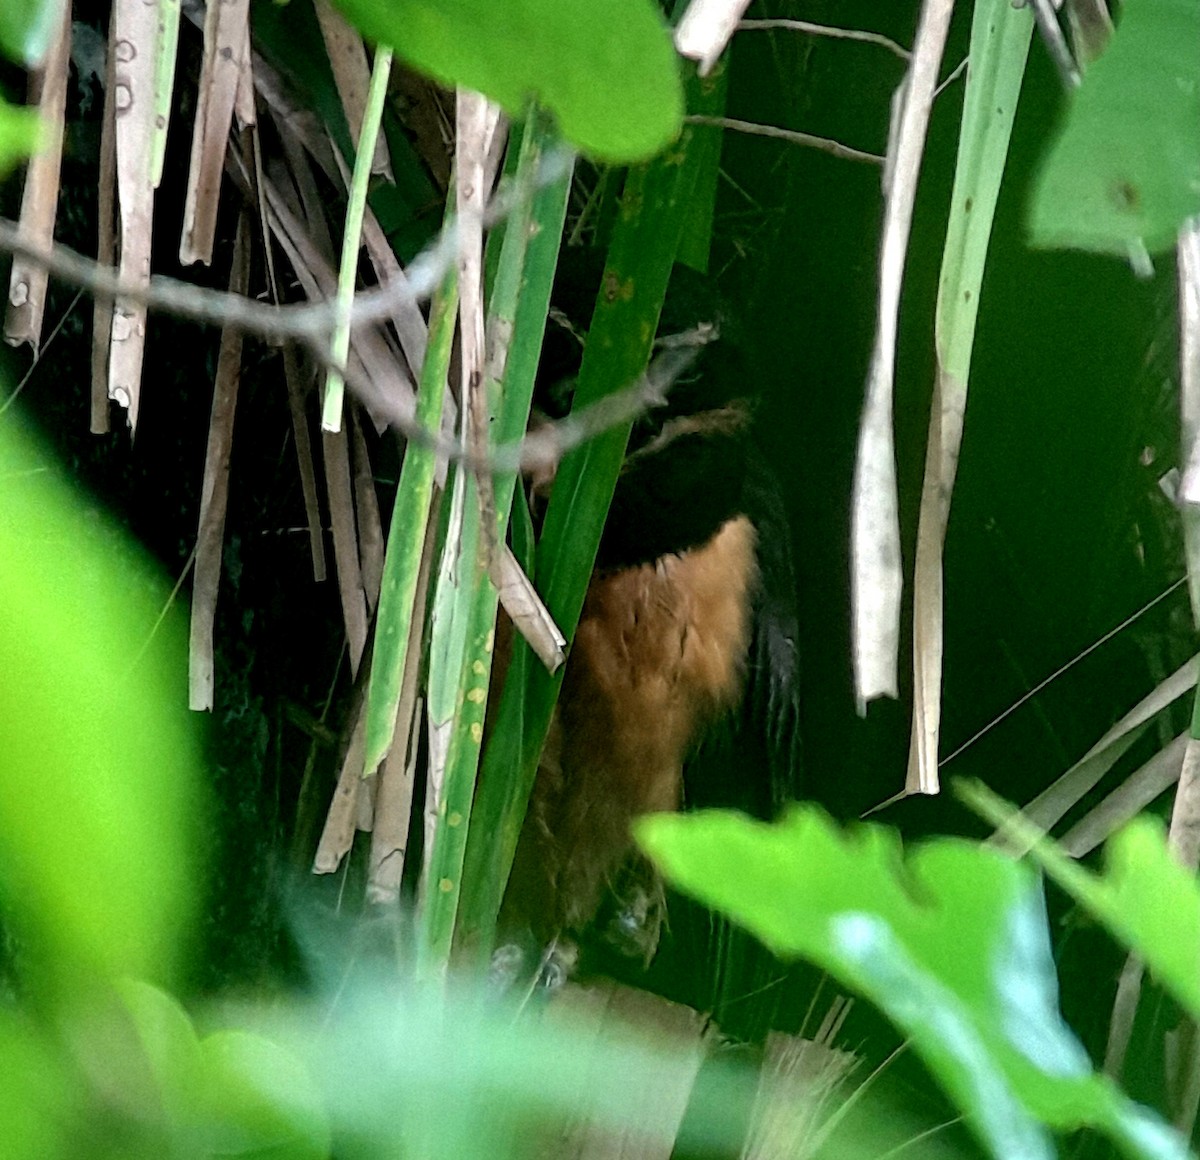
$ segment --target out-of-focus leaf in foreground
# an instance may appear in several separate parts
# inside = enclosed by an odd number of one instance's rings
[[[1186,1157],[1184,1142],[1093,1070],[1086,1054],[1060,1016],[1040,885],[1031,870],[997,852],[957,838],[929,841],[904,857],[897,836],[885,827],[862,826],[843,832],[818,810],[798,807],[777,824],[767,825],[730,812],[652,816],[639,823],[638,839],[674,884],[741,923],[782,956],[807,958],[873,1001],[905,1032],[983,1142],[996,1157],[1051,1157],[1055,1153],[1044,1125],[1061,1131],[1089,1125],[1107,1134],[1125,1154],[1142,1157]]]
[[[122,980],[118,985],[125,1017],[102,1025],[94,1047],[96,1059],[108,1057],[107,1079],[150,1140],[157,1140],[160,1152],[180,1156],[286,1156],[294,1160],[319,1160],[329,1154],[329,1126],[313,1082],[297,1057],[258,1033],[236,1028],[219,1030],[201,1039],[183,1007],[168,993],[141,981]]]
[[[1090,67],[1078,92],[1073,96],[1064,125],[1047,158],[1036,187],[1031,209],[1030,230],[1035,245],[1073,247],[1122,255],[1144,247],[1152,253],[1172,245],[1183,220],[1200,211],[1200,7],[1194,0],[1140,0],[1123,8],[1120,23],[1107,51]]]
[[[0,177],[5,176],[13,166],[34,152],[38,145],[42,124],[34,111],[14,107],[0,99]]]
[[[1200,960],[1200,883],[1170,852],[1160,821],[1140,816],[1106,842],[1104,876],[1097,876],[1082,867],[1001,799],[976,782],[957,784],[956,792],[982,816],[1012,835],[1059,885],[1146,963],[1158,980],[1194,1018],[1200,1020],[1200,979],[1196,967]]]
[[[656,5],[647,0],[483,0],[337,0],[344,13],[370,38],[393,47],[398,56],[443,82],[478,90],[516,116],[534,98],[554,113],[564,136],[586,152],[610,161],[630,162],[655,154],[679,133],[683,112],[682,81],[670,36]]]
[[[29,68],[40,62],[48,49],[53,31],[62,16],[62,5],[67,0],[5,0],[0,6],[0,52],[10,59]]]
[[[62,1154],[63,1138],[61,1109],[71,1106],[73,1091],[65,1070],[39,1034],[39,1029],[13,1010],[3,1009],[0,1013],[0,1130],[5,1160],[42,1160]]]
[[[198,887],[190,832],[198,817],[197,738],[186,707],[186,627],[176,610],[157,621],[167,602],[167,586],[142,554],[59,476],[55,463],[9,413],[0,425],[0,788],[0,882],[30,949],[32,982],[77,982],[89,976],[160,975],[168,970]]]

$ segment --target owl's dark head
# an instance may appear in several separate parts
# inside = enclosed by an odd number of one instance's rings
[[[727,330],[726,316],[711,281],[680,265],[673,273],[659,327],[658,342],[665,343],[680,335],[708,334],[685,372],[669,386],[665,403],[642,414],[633,425],[624,466],[600,546],[597,566],[603,569],[620,568],[648,562],[705,543],[725,521],[742,511],[751,417],[744,360]],[[603,253],[568,249],[560,262],[539,372],[536,406],[554,419],[568,412],[603,268]]]

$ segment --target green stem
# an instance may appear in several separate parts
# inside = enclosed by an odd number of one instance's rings
[[[461,523],[448,539],[436,591],[430,656],[429,709],[433,756],[444,753],[440,791],[434,770],[433,818],[418,923],[418,971],[425,977],[440,978],[449,963],[460,901],[464,860],[479,762],[492,658],[497,592],[480,565],[482,557],[479,499],[475,475],[460,468],[454,478]],[[566,206],[570,175],[520,201],[505,226],[488,313],[489,350],[487,391],[491,436],[503,442],[520,437],[526,429]],[[515,181],[527,188],[535,188],[545,154],[557,140],[547,118],[534,111],[522,135]],[[515,473],[497,474],[494,483],[497,540],[503,543],[515,487]]]
[[[392,56],[391,48],[380,46],[376,50],[367,102],[356,152],[345,222],[336,300],[336,319],[330,347],[331,367],[327,375],[322,417],[322,430],[335,432],[341,429],[344,388],[344,380],[337,368],[346,366],[349,354],[352,308],[356,286],[359,251],[370,177],[389,79]]]

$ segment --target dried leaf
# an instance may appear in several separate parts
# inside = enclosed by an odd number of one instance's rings
[[[507,544],[501,551],[492,569],[492,579],[505,612],[549,672],[553,673],[564,663],[566,640],[539,596],[533,584]]]
[[[399,897],[411,820],[418,753],[413,734],[421,715],[421,704],[417,693],[422,651],[421,644],[431,571],[437,540],[437,519],[428,521],[418,574],[414,604],[423,614],[414,620],[401,681],[391,745],[379,768],[375,823],[371,845],[366,896],[369,902],[380,904],[394,903]]]
[[[881,255],[877,326],[860,432],[852,502],[852,602],[855,690],[860,712],[865,712],[866,703],[880,696],[898,696],[897,664],[901,594],[903,585],[892,419],[894,365],[901,287],[925,136],[953,5],[952,0],[924,0],[908,75],[899,100],[896,138],[889,150],[890,172],[887,182]]]
[[[1025,817],[1041,830],[1048,831],[1087,793],[1095,786],[1107,771],[1136,738],[1139,730],[1156,715],[1195,686],[1200,668],[1200,654],[1191,659],[1165,680],[1106,732],[1076,764],[1022,809]]]
[[[189,707],[194,710],[211,710],[213,703],[214,671],[213,630],[221,570],[223,536],[228,494],[233,427],[240,376],[243,336],[239,327],[226,327],[221,336],[205,464],[195,561],[189,651]],[[244,296],[248,291],[252,223],[246,211],[239,215],[228,291]]]
[[[372,617],[379,598],[383,567],[384,541],[377,496],[367,445],[362,431],[363,413],[361,408],[352,408],[353,479],[362,583],[367,606],[368,620]]]
[[[361,36],[327,0],[315,0],[314,6],[337,89],[345,111],[352,138],[355,143],[359,140],[370,81],[370,70]],[[381,136],[377,139],[372,164],[372,173],[392,179],[385,138]]]
[[[104,267],[112,267],[116,261],[116,156],[115,133],[115,54],[113,46],[116,30],[116,19],[110,21],[110,35],[105,60],[105,95],[102,118],[99,160],[97,215],[98,219],[97,262]],[[98,297],[93,301],[93,327],[92,331],[90,431],[94,434],[105,434],[110,430],[108,372],[114,304]]]
[[[154,190],[152,173],[155,126],[156,57],[158,37],[157,6],[134,0],[117,0],[113,9],[113,38],[114,84],[106,97],[114,106],[119,272],[130,281],[147,284],[150,272]],[[113,305],[108,370],[108,396],[126,409],[131,430],[136,431],[145,340],[147,311],[144,304],[120,299]]]
[[[568,986],[557,992],[545,1015],[551,1024],[571,1029],[581,1042],[603,1041],[619,1029],[634,1027],[660,1050],[654,1072],[637,1067],[622,1086],[625,1103],[622,1113],[623,1126],[617,1128],[604,1105],[608,1084],[585,1072],[579,1075],[579,1088],[561,1105],[568,1110],[561,1127],[555,1134],[551,1154],[571,1160],[601,1160],[618,1155],[623,1160],[670,1160],[702,1064],[713,1042],[716,1030],[697,1011],[642,991],[608,982],[587,986]]]
[[[19,230],[22,239],[45,249],[51,248],[58,201],[71,31],[69,6],[64,6],[63,18],[41,69],[30,76],[29,105],[37,105],[43,128],[41,147],[31,158],[27,168],[20,211]],[[4,333],[5,340],[12,345],[30,343],[36,357],[40,343],[48,275],[46,268],[15,255],[12,265]]]
[[[350,654],[351,670],[357,675],[367,636],[367,614],[362,580],[350,471],[347,435],[344,428],[337,432],[322,432],[327,492],[339,591]]]
[[[352,846],[359,815],[359,794],[365,790],[362,774],[365,737],[365,701],[361,700],[354,706],[352,731],[344,756],[336,788],[312,867],[313,874],[335,873]]]
[[[723,52],[750,0],[692,0],[675,30],[674,38],[676,49],[680,55],[697,61],[699,74],[706,77]]]
[[[204,30],[204,53],[202,61],[180,250],[180,262],[185,265],[197,262],[211,263],[222,174],[239,81],[243,68],[243,54],[248,44],[247,26],[250,0],[222,0],[207,5]]]
[[[1183,733],[1132,774],[1068,831],[1060,843],[1062,851],[1078,859],[1088,854],[1143,810],[1179,778],[1188,740]]]
[[[940,274],[935,333],[937,364],[930,418],[914,572],[914,697],[912,734],[906,793],[939,793],[938,763],[943,647],[943,590],[942,555],[961,443],[979,299],[994,215],[1034,23],[1030,11],[1014,9],[1009,0],[979,0],[975,7],[970,49],[970,61],[949,218]]]

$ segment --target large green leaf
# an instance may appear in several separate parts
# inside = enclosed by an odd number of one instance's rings
[[[66,1069],[50,1049],[39,1027],[5,1006],[0,1012],[0,1139],[5,1160],[42,1160],[64,1154],[66,1109],[73,1110],[75,1091]]]
[[[0,176],[4,175],[15,165],[36,150],[41,132],[40,120],[35,111],[15,108],[0,99]]]
[[[1170,247],[1183,220],[1200,211],[1200,5],[1194,0],[1141,0],[1123,7],[1120,24],[1107,51],[1088,71],[1037,183],[1031,210],[1030,232],[1036,245],[1067,246],[1124,255],[1143,246],[1151,252]]]
[[[637,837],[673,883],[746,926],[781,956],[806,958],[871,999],[903,1029],[993,1155],[1003,1158],[1053,1156],[1049,1138],[1039,1122],[1062,1131],[1089,1125],[1108,1134],[1128,1156],[1186,1157],[1184,1142],[1091,1069],[1088,1057],[1058,1013],[1057,990],[1040,888],[1031,870],[997,852],[959,839],[939,839],[919,846],[904,860],[898,838],[884,827],[862,826],[842,832],[817,808],[797,809],[772,826],[730,812],[652,816],[641,821]]]
[[[683,108],[681,80],[670,37],[657,6],[647,0],[337,0],[344,12],[368,37],[391,46],[406,62],[444,82],[479,90],[515,116],[534,98],[555,113],[564,136],[590,154],[622,162],[644,158],[658,151],[679,132]]]
[[[1089,872],[1068,856],[1015,809],[978,783],[956,784],[956,792],[979,813],[1014,837],[1058,884],[1110,930],[1113,935],[1142,958],[1161,983],[1194,1018],[1200,1020],[1200,979],[1195,968],[1200,959],[1200,889],[1195,874],[1186,869],[1169,851],[1161,825],[1155,818],[1140,817],[1111,838],[1105,848],[1106,874],[1101,877]]]
[[[186,625],[178,608],[158,621],[168,595],[161,576],[124,536],[60,480],[53,465],[8,413],[0,427],[0,673],[0,834],[0,881],[31,946],[31,981],[80,980],[87,975],[152,974],[166,970],[189,916],[198,883],[190,832],[198,819],[196,731],[186,707]]]

